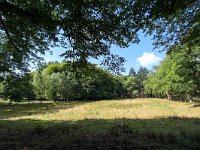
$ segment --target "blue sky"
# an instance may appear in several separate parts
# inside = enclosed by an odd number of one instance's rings
[[[111,48],[111,52],[114,54],[120,55],[126,59],[126,61],[124,64],[124,68],[126,69],[124,74],[128,74],[129,71],[132,66],[136,71],[137,71],[140,66],[144,66],[151,70],[152,66],[159,64],[159,62],[165,58],[165,52],[159,52],[159,49],[157,49],[153,50],[153,44],[152,46],[153,41],[151,39],[153,38],[150,36],[144,36],[144,34],[143,33],[139,33],[140,43],[138,44],[129,44],[131,45],[127,48],[124,48],[122,49],[114,45]],[[51,49],[53,52],[52,56],[49,52],[46,53],[44,57],[46,62],[50,61],[54,61],[56,60],[60,62],[65,58],[58,56],[61,54],[65,52],[64,48],[58,47],[56,47]],[[96,64],[100,62],[100,61],[92,59],[90,59],[91,62]]]

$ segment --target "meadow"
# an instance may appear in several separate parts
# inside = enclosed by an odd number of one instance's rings
[[[29,102],[14,103],[10,107],[6,101],[0,101],[0,149],[200,149],[200,104],[196,102],[189,103],[189,102],[172,101],[164,99],[147,98],[149,99],[130,99],[112,100],[90,101],[75,101],[55,102],[49,101],[43,102],[35,101],[28,103]]]

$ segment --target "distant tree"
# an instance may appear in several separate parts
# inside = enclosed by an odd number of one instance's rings
[[[139,97],[145,97],[144,83],[143,83],[146,79],[149,72],[147,68],[140,66],[139,70],[137,71],[137,75],[135,80],[136,80],[137,89],[138,91]]]
[[[136,72],[134,68],[131,68],[129,72],[129,76],[131,76],[135,77],[136,76]]]
[[[37,73],[34,73],[33,80],[34,92],[36,96],[37,99],[45,99],[45,91],[46,87],[45,80],[45,75],[39,72],[35,72]]]
[[[132,76],[128,76],[127,79],[124,84],[125,84],[125,86],[128,91],[128,97],[137,97],[137,91],[136,78]]]
[[[119,76],[117,76],[115,77],[117,81],[117,93],[119,98],[123,98],[131,96],[130,95],[128,88],[127,90],[127,85],[125,83],[127,80],[127,76],[121,75]]]
[[[23,87],[21,90],[23,91],[23,98],[30,100],[34,100],[35,99],[34,88],[33,83],[32,85],[33,81],[33,77],[34,73],[26,73],[22,78],[22,80],[20,84],[22,84],[22,88]]]
[[[117,82],[113,75],[92,64],[87,64],[87,67],[85,71],[83,70],[76,70],[75,72],[73,67],[70,66],[74,64],[74,63],[67,62],[63,62],[59,64],[50,63],[45,69],[44,67],[42,71],[35,72],[33,79],[33,83],[35,91],[36,96],[40,99],[55,100],[87,100],[94,99],[92,100],[99,99],[107,99],[116,98],[117,96]]]
[[[62,100],[70,100],[81,99],[81,97],[83,93],[82,85],[80,81],[80,78],[77,78],[74,73],[69,71],[70,72],[65,72],[65,74],[62,73],[61,80],[61,87],[60,85],[61,89],[60,88],[61,92],[61,96]]]
[[[29,99],[33,99],[35,96],[33,92],[33,88],[30,74],[26,74],[25,76],[17,76],[14,74],[9,74],[11,75],[7,75],[5,79],[2,83],[1,89],[2,95],[5,99],[10,100],[9,104],[10,106],[13,101],[17,101],[19,102],[23,100],[24,98]]]
[[[60,73],[53,73],[49,75],[45,75],[45,82],[46,86],[45,91],[45,98],[51,100],[59,100],[61,96],[60,88],[61,84],[61,78],[62,80]]]

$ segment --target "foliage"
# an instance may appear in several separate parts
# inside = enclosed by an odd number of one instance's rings
[[[0,98],[3,97],[3,91],[4,87],[3,82],[0,82]]]
[[[19,54],[15,49],[10,43],[10,42],[6,37],[4,34],[3,36],[0,29],[0,81],[2,77],[3,79],[5,75],[4,74],[8,72],[13,74],[16,69],[17,68],[22,69],[20,70],[26,71],[28,66],[27,67],[27,63],[28,59],[24,56],[19,56]]]
[[[90,64],[87,65],[87,69],[85,71],[81,70],[78,70],[74,71],[71,62],[64,62],[60,64],[56,64],[52,63],[50,64],[45,68],[39,72],[35,73],[33,79],[33,83],[35,90],[35,91],[37,98],[41,99],[60,100],[83,99],[81,100],[100,99],[105,99],[116,98],[117,96],[116,86],[117,82],[115,80],[113,75],[99,68],[94,65]]]
[[[136,93],[138,93],[138,97],[143,97],[144,99],[145,95],[145,91],[143,82],[145,81],[149,72],[147,68],[141,66],[138,71],[137,73],[136,80],[136,84],[138,92]]]
[[[53,62],[43,65],[35,72],[30,73],[23,76],[9,75],[5,75],[5,79],[1,84],[1,95],[12,100],[31,99],[35,98],[42,100],[90,100],[107,99],[131,97],[157,97],[161,98],[168,97],[168,99],[185,100],[191,100],[194,98],[198,97],[200,92],[199,87],[200,82],[199,78],[200,74],[199,53],[199,47],[197,46],[191,48],[186,45],[182,46],[178,45],[172,48],[168,53],[166,59],[162,62],[160,66],[155,66],[151,72],[145,67],[140,67],[136,73],[132,67],[130,70],[129,76],[121,75],[114,75],[90,63],[86,63],[84,68],[78,69],[80,62],[61,62],[63,63]]]
[[[118,82],[118,88],[117,94],[118,92],[118,97],[145,97],[143,81],[147,80],[146,79],[147,74],[149,73],[148,69],[144,67],[140,67],[138,71],[137,72],[132,68],[130,69],[129,74],[128,76],[122,76],[124,75],[116,76],[116,78]]]
[[[125,84],[125,86],[128,91],[129,98],[130,97],[137,97],[136,93],[137,87],[136,82],[136,78],[129,76],[128,75],[127,79],[124,84]]]
[[[198,46],[197,46],[190,48],[186,46],[177,46],[173,48],[173,51],[169,52],[166,59],[162,62],[160,66],[158,66],[156,71],[150,74],[145,82],[145,87],[151,94],[158,95],[167,95],[169,100],[170,99],[186,99],[190,100],[190,99],[199,95],[199,88],[200,82],[199,78],[200,74],[200,61],[199,63],[200,50]]]
[[[5,98],[10,100],[10,104],[13,101],[20,101],[24,98],[30,99],[34,99],[35,96],[32,89],[33,89],[32,82],[32,78],[31,74],[27,74],[24,76],[16,76],[11,74],[5,77],[7,78],[2,82],[2,94]]]
[[[129,76],[131,76],[135,77],[136,75],[136,70],[135,72],[134,68],[131,68],[129,72]]]
[[[167,50],[173,45],[185,43],[189,46],[200,43],[199,40],[199,7],[200,3],[199,0],[153,0],[149,1],[133,0],[85,0],[80,1],[76,0],[72,1],[66,1],[44,0],[40,1],[30,0],[28,3],[24,0],[4,0],[0,2],[0,35],[5,37],[5,42],[1,42],[1,49],[0,56],[2,59],[4,66],[0,68],[2,72],[11,68],[19,68],[23,67],[14,64],[25,64],[29,62],[39,60],[38,52],[44,54],[50,47],[61,46],[67,50],[63,55],[67,58],[79,60],[81,64],[85,63],[90,57],[94,58],[98,58],[101,56],[108,56],[113,57],[109,49],[112,44],[118,45],[120,47],[127,47],[131,43],[139,43],[138,32],[141,30],[147,34],[154,34],[156,47],[165,46]],[[120,57],[115,57],[118,59],[117,63],[124,60]],[[5,57],[1,57],[2,53]],[[10,65],[6,65],[7,61]]]

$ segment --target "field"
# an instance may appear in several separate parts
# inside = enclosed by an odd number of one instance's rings
[[[185,102],[171,101],[163,99],[126,99],[124,100],[111,100],[93,101],[79,102],[75,101],[67,102],[29,102],[16,103],[11,106],[8,106],[8,102],[0,101],[0,149],[22,149],[26,150],[33,149],[68,149],[72,150],[85,149],[137,149],[200,149],[200,104],[193,102],[194,103]]]

